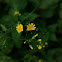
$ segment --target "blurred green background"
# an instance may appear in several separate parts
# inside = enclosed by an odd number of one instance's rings
[[[62,0],[0,0],[0,62],[62,62]],[[44,49],[40,50],[36,49],[36,48],[32,50],[30,49],[29,44],[30,46],[29,40],[26,44],[22,43],[26,40],[23,39],[27,38],[25,39],[30,39],[31,37],[36,34],[37,33],[39,34],[38,37],[34,38],[36,39],[32,41],[35,41],[40,38],[41,38],[43,43],[46,42],[48,42],[48,47],[47,45]],[[38,30],[37,31],[26,32],[26,25],[29,23],[35,23],[36,26]],[[22,23],[24,26],[25,27],[23,32],[19,34],[17,33],[15,28],[18,23]],[[18,15],[14,16],[14,12],[17,11],[22,14],[21,15],[21,16]],[[36,42],[34,43],[31,44],[33,45],[37,44]],[[35,32],[35,34],[33,33]],[[24,40],[21,40],[22,39]]]

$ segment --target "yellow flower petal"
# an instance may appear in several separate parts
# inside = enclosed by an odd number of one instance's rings
[[[39,35],[37,34],[33,37],[37,37]]]
[[[33,48],[30,44],[29,46],[33,51]]]
[[[42,48],[41,44],[40,46],[39,44],[38,49],[41,50]]]
[[[17,11],[16,12],[15,10],[14,15],[18,15],[17,14],[20,16],[22,14]]]
[[[37,40],[41,42],[42,40],[43,39],[39,39]]]
[[[45,45],[48,45],[47,41],[46,43],[45,41]]]
[[[19,33],[23,31],[23,25],[22,24],[18,24],[16,27],[17,32]]]
[[[30,22],[27,26],[27,31],[31,31],[36,29],[35,24],[33,23],[30,24]]]
[[[45,45],[43,45],[43,48],[45,48]]]
[[[36,36],[37,38],[38,34],[35,35],[31,38],[34,39],[35,39]]]
[[[26,44],[26,41],[23,43]]]

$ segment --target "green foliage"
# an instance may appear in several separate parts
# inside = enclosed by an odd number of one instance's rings
[[[52,5],[56,5],[59,1],[60,0],[44,0],[42,1],[41,2],[39,8],[46,9],[52,6]]]
[[[29,0],[29,2],[31,2],[33,6],[38,6],[40,0]]]
[[[60,5],[60,8],[59,15],[62,20],[62,2]]]
[[[53,33],[51,33],[50,36],[50,40],[55,41],[57,41],[56,35]]]
[[[33,20],[34,20],[39,16],[37,14],[33,13],[25,13],[21,16],[20,20],[23,20],[21,21],[26,20],[23,22],[28,23],[33,22]],[[26,17],[26,18],[25,19],[25,17]]]
[[[59,32],[62,33],[62,20],[59,20],[58,22]]]
[[[60,0],[0,0],[0,62],[46,62],[44,61],[49,62],[62,62],[62,1]]]
[[[6,56],[5,54],[0,52],[0,62],[17,62],[15,61],[10,57]]]
[[[48,51],[48,58],[49,56],[48,62],[53,62],[51,61],[55,62],[56,61],[61,62],[62,60],[62,49],[60,47],[59,49],[55,49],[51,50]]]
[[[22,11],[26,6],[27,4],[27,0],[5,0],[7,3],[11,5],[13,9],[18,10],[20,10],[20,7]],[[21,3],[21,1],[22,1],[22,2]]]
[[[22,39],[21,34],[19,34],[15,31],[13,31],[12,36],[13,39],[16,46],[16,47],[20,48],[22,44],[22,41],[23,37]]]

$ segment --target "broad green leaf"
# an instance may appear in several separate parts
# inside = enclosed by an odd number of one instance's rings
[[[57,41],[56,35],[53,33],[51,33],[49,39],[52,41]]]
[[[35,6],[39,6],[38,5],[40,1],[41,0],[29,0],[33,5],[33,6],[37,7]]]
[[[46,9],[53,5],[57,4],[59,1],[60,0],[42,0],[40,3],[40,4],[39,8]]]
[[[17,10],[21,10],[22,12],[23,8],[24,10],[27,4],[27,0],[7,0],[5,1],[13,7],[13,9]]]
[[[2,31],[7,31],[7,29],[4,25],[0,24],[0,25],[2,29]]]
[[[60,62],[62,62],[62,55],[58,57],[57,56],[57,61]]]
[[[60,5],[60,8],[59,15],[62,20],[62,2]]]
[[[57,24],[51,24],[48,26],[48,30],[51,32],[56,32],[57,28]]]
[[[5,53],[6,54],[7,54],[11,52],[13,47],[13,43],[8,37],[8,36],[3,33],[0,33],[0,47],[1,51]]]
[[[55,6],[53,6],[49,8],[48,9],[43,11],[41,14],[42,17],[45,18],[49,18],[53,16],[54,14]]]
[[[37,14],[33,13],[23,13],[25,14],[21,15],[21,21],[24,20],[25,20],[24,23],[29,23],[35,21],[35,19],[39,16]]]
[[[58,24],[59,32],[62,33],[62,20],[58,20]]]
[[[56,61],[61,62],[62,60],[62,48],[57,48],[55,49],[49,50],[48,53],[48,62],[50,61],[51,62],[55,62]]]
[[[4,33],[0,33],[0,50],[5,43],[7,39],[7,35],[4,35]]]
[[[14,27],[18,21],[17,19],[18,18],[10,15],[9,16],[5,15],[7,16],[2,17],[1,25],[2,23],[7,29],[10,28]]]
[[[10,57],[5,55],[4,53],[0,52],[0,62],[17,62]]]
[[[50,62],[55,62],[52,58],[48,57],[47,61]]]
[[[21,47],[23,43],[23,41],[21,40],[23,40],[21,35],[22,34],[15,31],[12,32],[12,37],[16,47],[18,48],[22,48]]]
[[[33,56],[29,54],[28,54],[24,56],[24,62],[38,62],[38,58],[35,56]]]
[[[1,51],[5,53],[6,54],[8,54],[12,51],[13,47],[13,41],[7,40],[5,41],[4,41],[2,46]]]

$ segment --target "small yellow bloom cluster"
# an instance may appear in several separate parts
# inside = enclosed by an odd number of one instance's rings
[[[41,50],[43,48],[45,48],[45,45],[49,45],[48,44],[46,41],[44,45],[43,44],[41,41],[43,39],[38,39],[38,40],[41,45],[38,45],[38,49]]]
[[[18,15],[21,16],[21,12],[20,14],[17,10],[16,12],[15,10],[14,15]]]
[[[40,51],[43,47],[44,49],[46,44],[47,46],[48,44],[46,41],[44,45],[42,42],[42,39],[38,39],[38,42],[41,44],[37,45],[37,47]],[[37,34],[36,35],[37,37]]]
[[[35,24],[31,23],[32,24],[28,24],[27,27],[27,31],[31,31],[36,29]]]
[[[43,45],[42,40],[43,39],[39,39],[36,41],[40,44],[38,46],[38,43],[36,47],[40,50],[43,48],[45,48],[46,44],[47,46],[48,44],[46,41]],[[36,34],[31,38],[33,42],[33,39],[36,39],[34,38],[38,36],[38,34]],[[33,50],[34,47],[31,45],[28,46]],[[23,43],[26,44],[26,41]]]
[[[38,62],[47,62],[41,59],[39,59]]]

